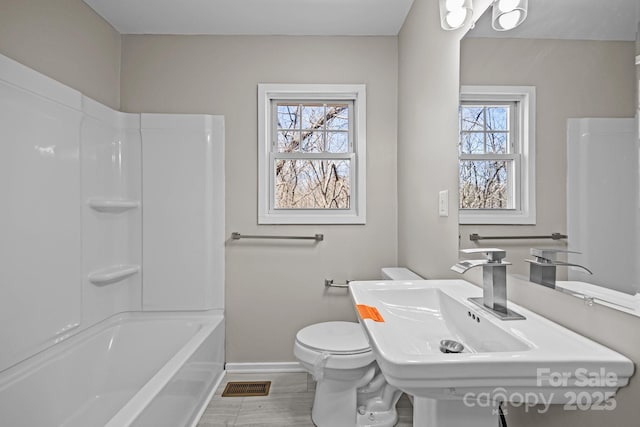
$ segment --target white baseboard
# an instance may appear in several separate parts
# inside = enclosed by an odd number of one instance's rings
[[[267,362],[263,363],[225,363],[225,371],[229,373],[281,373],[302,372],[306,372],[298,362]]]

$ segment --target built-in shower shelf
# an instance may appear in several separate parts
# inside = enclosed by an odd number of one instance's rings
[[[93,272],[88,275],[88,279],[95,285],[106,285],[118,282],[140,272],[140,265],[115,265],[113,266],[98,270]]]
[[[105,213],[120,213],[132,209],[137,209],[140,205],[140,201],[136,200],[116,199],[92,199],[87,203],[91,208],[97,211]]]

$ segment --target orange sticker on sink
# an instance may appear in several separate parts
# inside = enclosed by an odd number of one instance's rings
[[[356,307],[358,312],[360,316],[363,320],[367,319],[371,319],[377,322],[384,322],[383,318],[377,309],[377,308],[370,306],[362,304],[358,304]]]

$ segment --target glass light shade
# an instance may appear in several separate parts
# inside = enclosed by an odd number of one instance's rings
[[[522,14],[520,10],[514,10],[503,14],[498,17],[498,22],[502,29],[507,30],[515,28],[520,22],[520,18]]]
[[[497,0],[495,4],[495,8],[496,6],[500,11],[501,12],[508,12],[512,11],[517,8],[520,2],[520,0]]]
[[[463,25],[466,18],[467,14],[465,9],[459,9],[454,11],[448,12],[445,18],[446,22],[452,29],[459,28]]]
[[[445,3],[445,7],[447,11],[452,12],[460,9],[463,8],[464,2],[464,0],[446,0]]]
[[[497,31],[506,31],[514,28],[521,24],[526,19],[528,7],[528,0],[496,0],[493,5],[492,14],[492,28]]]
[[[440,9],[441,27],[446,30],[454,30],[460,28],[469,22],[472,16],[472,0],[439,0]]]

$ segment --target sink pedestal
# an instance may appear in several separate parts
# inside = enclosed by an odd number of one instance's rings
[[[470,401],[466,403],[462,400],[439,400],[423,397],[418,397],[414,396],[413,403],[413,426],[420,427],[498,427],[498,406],[493,406],[486,407],[486,404],[481,406],[475,401]]]

